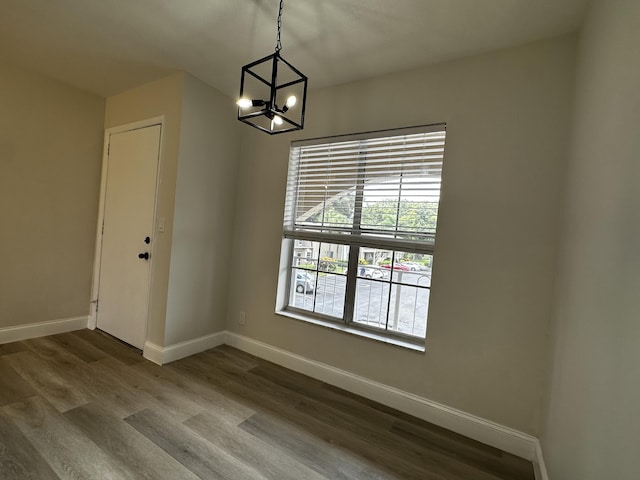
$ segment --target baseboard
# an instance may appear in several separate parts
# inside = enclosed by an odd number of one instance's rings
[[[161,347],[148,341],[146,341],[144,345],[143,352],[143,357],[158,365],[163,365],[163,347]]]
[[[23,340],[73,331],[87,328],[88,316],[82,316],[36,323],[22,325],[10,327],[0,328],[0,344],[8,343]]]
[[[535,475],[535,480],[549,480],[548,472],[547,471],[543,456],[542,448],[539,440],[536,439],[535,457],[533,460]]]
[[[159,365],[163,365],[204,351],[221,345],[225,343],[225,332],[218,332],[213,334],[208,335],[164,347],[159,346],[147,341],[144,346],[143,352],[143,356],[149,360]]]
[[[537,438],[510,428],[407,392],[371,380],[320,362],[314,361],[256,340],[227,331],[215,333],[165,347],[161,347],[150,342],[145,343],[143,357],[159,365],[166,364],[224,344],[229,345],[264,359],[383,404],[478,441],[534,462],[536,480],[549,480],[546,470],[541,447]],[[0,328],[0,344],[83,329],[88,326],[88,317],[84,316],[4,328]]]
[[[533,461],[536,454],[537,438],[510,428],[410,393],[368,379],[323,363],[317,362],[241,335],[231,332],[226,332],[225,343],[246,352],[356,394],[360,395],[465,436],[528,460]]]

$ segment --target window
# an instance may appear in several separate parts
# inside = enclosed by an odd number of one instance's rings
[[[426,336],[426,330],[445,140],[445,125],[437,125],[295,142],[291,145],[286,195],[281,272],[278,293],[278,312],[354,332],[368,334],[376,338],[393,339],[420,344]],[[306,253],[302,258],[297,254],[303,245]]]

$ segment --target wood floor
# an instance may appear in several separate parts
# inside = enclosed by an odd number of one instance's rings
[[[225,346],[161,367],[143,359],[138,351],[96,331],[82,331],[0,345],[0,479],[130,479],[335,480],[339,479],[492,480],[533,480],[532,464],[393,410]]]

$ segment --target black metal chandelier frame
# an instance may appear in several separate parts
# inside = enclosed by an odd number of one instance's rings
[[[274,53],[243,66],[240,85],[240,94],[238,104],[238,120],[271,135],[303,129],[305,115],[308,78],[281,56],[280,52],[282,48],[280,37],[281,33],[281,23],[283,0],[280,0],[278,17],[276,49]],[[291,107],[288,100],[282,105],[277,104],[278,93],[284,89],[299,84],[303,92],[298,114],[295,119],[287,114],[297,101],[294,97]],[[244,99],[246,80],[249,75],[270,89],[268,99]],[[282,63],[289,68],[296,78],[278,85],[278,74]],[[270,61],[270,77],[266,78],[257,72],[255,67],[262,66]],[[270,129],[264,126],[256,121],[265,116],[270,122]],[[260,110],[256,110],[245,113],[243,109],[261,107]],[[247,103],[240,106],[241,100]]]

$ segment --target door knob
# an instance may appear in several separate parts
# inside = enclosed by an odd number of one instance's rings
[[[146,260],[150,259],[149,258],[149,253],[147,252],[143,252],[145,253],[140,253],[138,256],[138,258]]]

